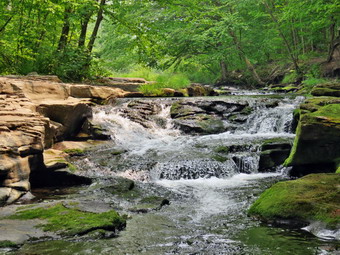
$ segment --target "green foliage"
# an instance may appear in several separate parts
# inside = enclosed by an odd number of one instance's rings
[[[309,77],[311,78],[308,78],[301,83],[303,84],[305,93],[310,93],[314,86],[316,86],[316,85],[328,82],[326,79],[324,79]]]
[[[155,82],[153,83],[142,85],[139,87],[139,91],[143,93],[147,96],[164,96],[164,93],[165,94],[163,89],[168,88],[170,88],[176,90],[180,90],[186,88],[190,85],[190,81],[184,74],[180,74],[164,72],[160,73],[149,72],[145,74],[147,75],[139,76],[140,77],[146,77],[153,78]]]
[[[331,227],[336,227],[340,222],[340,217],[338,213],[340,209],[338,201],[340,200],[339,192],[337,187],[340,180],[340,174],[312,174],[296,180],[277,183],[269,189],[265,191],[255,203],[251,207],[248,211],[250,215],[255,215],[267,220],[273,220],[287,219],[307,221],[314,221],[316,220],[325,222]]]
[[[284,84],[288,83],[292,83],[296,82],[297,76],[296,72],[293,70],[291,70],[290,73],[286,74],[283,79],[282,82]]]
[[[46,208],[41,207],[33,209],[18,211],[15,215],[8,217],[11,219],[27,220],[28,219],[40,219],[47,220],[47,224],[42,224],[41,226],[44,231],[51,231],[60,233],[62,235],[69,236],[85,234],[93,230],[99,229],[112,230],[116,229],[120,230],[125,227],[126,222],[125,218],[120,216],[118,213],[113,210],[102,213],[97,213],[85,212],[74,209],[67,208],[61,204],[57,204]]]
[[[328,28],[338,26],[340,22],[339,14],[340,8],[337,0],[297,1],[258,1],[254,0],[240,1],[233,0],[209,1],[188,0],[154,1],[107,1],[104,10],[104,24],[96,40],[95,48],[92,52],[89,46],[90,38],[94,30],[99,10],[103,7],[95,0],[80,0],[60,1],[44,0],[24,1],[12,0],[0,2],[0,74],[26,74],[33,71],[43,74],[56,74],[65,80],[81,80],[103,75],[109,75],[108,71],[122,73],[137,69],[141,66],[183,74],[192,82],[211,83],[218,81],[239,81],[253,83],[256,69],[262,69],[269,64],[278,63],[285,64],[293,59],[300,66],[299,60],[306,61],[314,56],[327,57],[331,32]],[[314,78],[320,78],[316,64],[308,75]],[[142,76],[149,80],[157,80],[151,75],[136,72],[133,76],[137,77]],[[286,77],[285,83],[295,81],[296,77],[292,74]],[[221,78],[222,69],[221,62],[225,65],[226,77]],[[81,34],[84,28],[88,30],[85,34]],[[264,76],[267,72],[259,73]]]

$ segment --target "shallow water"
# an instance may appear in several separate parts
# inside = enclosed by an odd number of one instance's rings
[[[339,254],[339,242],[317,238],[306,231],[279,228],[266,225],[248,217],[246,213],[248,208],[263,191],[274,183],[287,178],[285,174],[287,169],[279,168],[274,173],[258,173],[259,149],[264,140],[276,138],[284,138],[292,141],[294,137],[290,130],[293,109],[301,102],[301,98],[281,98],[277,106],[270,108],[262,106],[270,100],[259,97],[227,97],[217,100],[245,100],[257,110],[248,117],[247,122],[234,131],[211,135],[196,136],[184,135],[174,128],[169,117],[169,104],[167,100],[155,99],[155,103],[162,105],[162,111],[155,117],[162,120],[162,126],[150,122],[151,128],[146,128],[122,116],[122,110],[126,105],[125,101],[115,107],[98,107],[94,115],[94,120],[109,129],[113,142],[75,163],[81,168],[83,174],[95,178],[96,182],[91,186],[83,188],[76,194],[72,194],[72,199],[83,199],[104,201],[124,213],[128,213],[131,217],[128,221],[126,230],[122,231],[117,238],[98,240],[84,240],[77,238],[70,240],[52,240],[26,244],[18,250],[9,252],[9,254],[269,254],[304,254]],[[135,180],[143,196],[159,195],[169,199],[171,204],[145,214],[130,213],[127,209],[135,202],[120,200],[101,192],[101,187],[109,184],[117,175]],[[237,148],[225,154],[226,159],[222,162],[216,161],[213,157],[218,146],[223,146]]]

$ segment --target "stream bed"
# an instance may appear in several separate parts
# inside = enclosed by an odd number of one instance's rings
[[[203,99],[209,101],[217,100],[229,103],[245,103],[254,110],[238,125],[229,130],[215,134],[184,134],[170,117],[171,105],[179,99],[140,99],[160,108],[157,112],[143,119],[131,117],[137,115],[127,111],[132,100],[123,99],[114,106],[100,106],[95,109],[94,122],[106,128],[112,138],[111,142],[74,161],[82,174],[93,178],[94,182],[91,186],[77,188],[72,194],[57,194],[53,197],[49,196],[48,200],[59,199],[65,201],[76,201],[85,205],[93,202],[98,210],[102,208],[112,208],[123,214],[129,215],[126,229],[115,238],[84,240],[80,238],[37,241],[26,244],[18,250],[0,252],[0,254],[153,254],[299,254],[339,254],[336,249],[340,244],[336,241],[317,238],[307,231],[269,226],[247,216],[247,209],[264,190],[278,181],[287,179],[287,169],[279,166],[268,172],[259,172],[261,145],[266,141],[281,140],[292,142],[294,138],[292,131],[293,111],[303,99],[298,97],[266,98],[259,96],[233,96]],[[108,189],[119,178],[126,178],[134,181],[134,192],[123,195],[109,193]],[[143,199],[157,196],[166,198],[169,202],[158,208],[146,209],[139,206]],[[139,115],[144,115],[139,112],[144,107],[135,107]],[[194,102],[199,99],[180,99]],[[222,121],[228,125],[228,117]]]

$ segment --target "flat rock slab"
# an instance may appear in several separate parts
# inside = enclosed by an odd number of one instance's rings
[[[0,241],[10,241],[14,243],[20,244],[32,238],[55,237],[57,236],[54,233],[46,232],[36,227],[41,224],[45,222],[37,219],[31,220],[24,220],[26,221],[19,220],[15,220],[5,219],[0,221]]]

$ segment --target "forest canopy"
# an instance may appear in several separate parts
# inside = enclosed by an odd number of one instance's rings
[[[340,4],[338,0],[212,0],[205,1],[193,0],[140,0],[136,1],[82,0],[1,0],[0,5],[0,74],[27,74],[31,72],[42,74],[55,74],[67,81],[80,81],[98,76],[132,72],[138,70],[150,69],[181,73],[194,82],[214,83],[242,76],[257,84],[264,84],[268,76],[277,68],[286,66],[295,78],[310,75],[318,76],[318,72],[310,68],[307,75],[303,65],[308,61],[319,58],[325,61],[332,61],[334,46],[339,39],[340,15]]]

